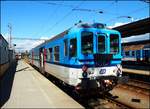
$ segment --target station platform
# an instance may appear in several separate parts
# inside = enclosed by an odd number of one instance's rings
[[[65,93],[56,86],[42,75],[28,64],[21,60],[17,62],[19,63],[18,64],[16,68],[16,72],[15,72],[10,95],[9,99],[2,105],[2,108],[85,108],[78,103]]]
[[[143,75],[150,76],[150,71],[142,70],[131,69],[127,68],[123,68],[123,72],[128,73],[136,74]]]

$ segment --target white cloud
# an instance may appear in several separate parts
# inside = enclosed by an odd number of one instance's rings
[[[109,26],[106,27],[111,28],[112,28],[123,25],[128,23],[130,22],[123,22],[125,23],[121,22],[117,22],[113,25]]]
[[[134,19],[136,18],[133,19],[132,17],[132,20],[127,22],[115,22],[115,24],[113,25],[107,26],[108,28],[112,28],[123,25],[133,22],[143,19],[145,18],[137,19],[138,18]]]
[[[49,37],[45,36],[40,37],[40,39],[49,39]],[[51,38],[51,37],[50,38]]]
[[[16,51],[20,51],[21,52],[26,50],[30,51],[29,50],[35,47],[44,42],[44,40],[20,40],[12,39],[12,43],[11,41],[12,44],[16,44],[15,49],[16,47]],[[6,41],[9,42],[9,35],[7,32],[6,34],[2,34]],[[42,36],[38,39],[50,39],[54,37],[54,35],[50,36],[52,37]],[[15,37],[14,35],[13,37]]]
[[[31,49],[44,42],[44,40],[20,40],[12,39],[12,43],[11,41],[12,44],[16,44],[15,49],[16,47],[16,51],[20,51],[21,52],[27,50],[29,51]],[[9,34],[7,33],[5,34],[3,34],[3,36],[7,41],[8,43],[9,41]],[[42,36],[42,37],[39,38],[41,39],[50,39],[51,37]],[[15,37],[14,35],[13,37]],[[53,35],[52,37],[54,37]]]
[[[44,42],[44,40],[26,40],[22,41],[22,40],[18,42],[16,42],[16,47],[15,47],[17,51],[23,51],[28,50],[28,51],[33,48]],[[40,39],[49,39],[49,37],[42,37],[44,36],[40,37]]]

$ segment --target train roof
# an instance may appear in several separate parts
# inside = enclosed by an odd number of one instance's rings
[[[116,30],[114,30],[107,28],[105,24],[99,23],[87,24],[89,23],[80,23],[78,24],[74,24],[76,25],[64,31],[57,35],[52,38],[51,38],[48,40],[47,40],[41,44],[33,48],[35,48],[40,47],[45,44],[51,41],[56,40],[62,38],[67,34],[70,32],[74,32],[79,30],[82,29],[87,29],[91,28],[95,29],[93,28],[99,29],[103,29],[103,31],[108,31],[119,32]]]
[[[69,30],[68,28],[67,30],[66,30],[59,34],[47,40],[41,44],[36,46],[37,47],[33,47],[35,48],[39,47],[49,42],[63,37],[67,34],[68,34]]]
[[[138,41],[135,41],[122,43],[122,46],[131,45],[137,45],[142,44],[146,44],[150,43],[150,40],[142,40]]]

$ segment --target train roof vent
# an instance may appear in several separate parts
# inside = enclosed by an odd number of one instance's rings
[[[77,25],[77,27],[82,28],[91,28],[92,26],[90,24],[86,23],[81,23]]]
[[[97,53],[93,55],[94,57],[94,61],[95,65],[102,66],[110,64],[111,60],[112,60],[113,56],[112,54],[99,54]]]
[[[98,23],[94,23],[93,22],[92,27],[97,28],[101,28],[99,29],[106,28],[106,24]]]
[[[106,28],[106,24],[98,23],[89,24],[87,23],[80,23],[76,25],[78,26],[76,27],[83,28],[100,28],[98,29]]]

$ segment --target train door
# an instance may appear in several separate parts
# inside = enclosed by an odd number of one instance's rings
[[[40,48],[39,56],[40,58],[40,69],[41,73],[44,73],[45,69],[45,64],[46,56],[45,58],[46,50],[45,48]]]
[[[68,61],[68,50],[69,52],[68,47],[68,39],[65,39],[64,42],[64,60],[63,58],[64,63],[67,63]]]

